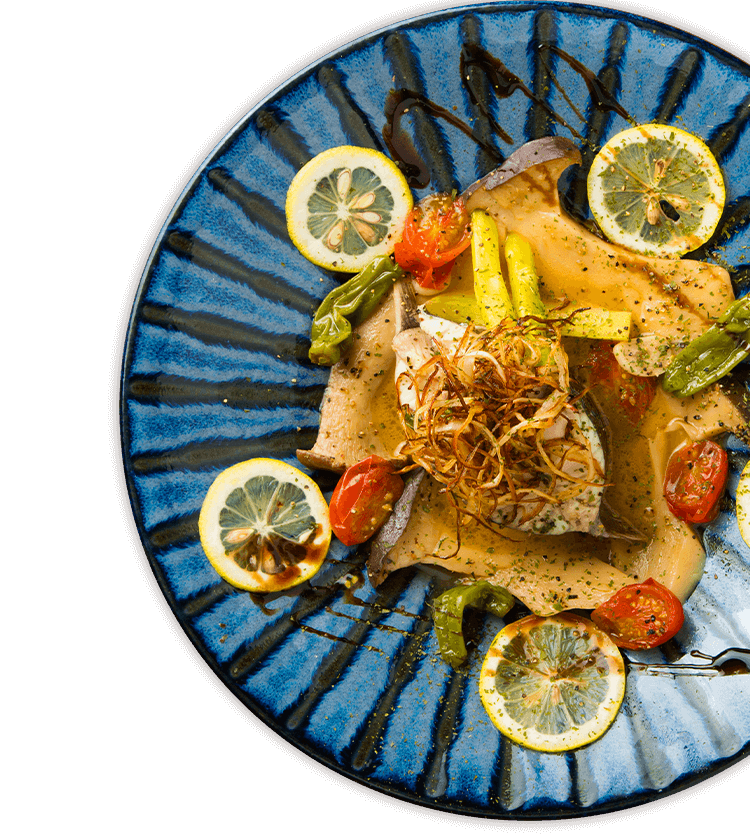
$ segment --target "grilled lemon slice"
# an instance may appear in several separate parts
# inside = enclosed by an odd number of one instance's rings
[[[699,137],[678,128],[660,124],[646,124],[620,132],[603,146],[592,163],[587,182],[589,204],[594,218],[608,239],[638,253],[660,257],[676,257],[693,250],[708,241],[718,225],[725,203],[725,187],[720,167],[710,150]]]
[[[304,473],[282,461],[257,457],[234,465],[220,473],[207,492],[199,517],[199,531],[202,546],[209,560],[220,576],[235,587],[256,592],[271,592],[287,589],[313,576],[322,564],[330,545],[331,531],[327,504],[317,484]]]
[[[548,618],[530,616],[508,625],[495,637],[484,660],[480,675],[480,696],[489,717],[502,734],[524,747],[545,752],[560,752],[581,747],[599,738],[614,721],[623,699],[625,687],[624,661],[613,641],[590,621],[572,614],[559,614]]]
[[[380,152],[356,146],[340,146],[321,153],[308,162],[294,177],[287,193],[286,212],[288,231],[293,242],[306,258],[324,268],[344,272],[358,272],[378,256],[390,254],[402,233],[405,220],[413,205],[413,198],[406,180],[394,162]]]

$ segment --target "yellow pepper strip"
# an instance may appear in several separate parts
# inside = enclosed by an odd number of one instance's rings
[[[629,339],[632,316],[629,311],[616,311],[600,308],[570,305],[558,310],[546,311],[544,317],[555,320],[568,320],[560,324],[562,336],[619,341]],[[424,305],[425,313],[457,323],[475,322],[479,321],[479,310],[475,298],[467,293],[443,293],[430,298]]]
[[[539,280],[536,272],[532,248],[527,240],[517,233],[511,233],[506,237],[504,248],[513,303],[518,317],[533,316],[543,318],[547,316],[546,309],[539,292]]]
[[[632,316],[630,311],[613,311],[601,308],[570,305],[558,311],[549,312],[547,316],[551,318],[571,318],[561,325],[561,332],[565,336],[616,341],[629,340]]]
[[[484,210],[476,210],[471,213],[471,250],[474,278],[474,287],[478,312],[484,324],[493,327],[506,318],[515,318],[515,311],[501,271],[499,239],[496,223]]]
[[[477,322],[480,318],[476,299],[472,295],[454,292],[439,294],[428,299],[424,306],[425,313],[457,323]]]

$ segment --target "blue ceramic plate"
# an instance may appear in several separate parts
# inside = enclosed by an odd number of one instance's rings
[[[355,144],[388,150],[382,136],[389,91],[403,88],[448,110],[460,125],[415,106],[401,123],[425,162],[430,182],[415,187],[415,194],[463,188],[493,168],[524,141],[551,134],[571,137],[590,150],[627,125],[622,110],[639,122],[671,122],[705,138],[724,168],[729,203],[717,237],[700,255],[730,263],[739,294],[747,290],[744,256],[750,243],[750,67],[720,49],[660,23],[595,7],[545,3],[501,3],[435,13],[359,39],[298,74],[247,115],[196,173],[159,235],[138,291],[124,354],[121,413],[124,462],[135,519],[156,577],[182,626],[218,677],[253,712],[299,749],[346,776],[397,797],[447,811],[501,818],[558,818],[622,809],[689,786],[750,753],[750,676],[712,677],[629,676],[624,706],[610,732],[591,746],[562,756],[522,749],[499,736],[484,714],[475,684],[480,659],[499,622],[489,616],[480,632],[473,667],[456,674],[439,660],[428,611],[434,578],[416,569],[394,574],[375,592],[367,582],[351,595],[345,581],[362,564],[363,556],[336,543],[314,586],[262,603],[222,582],[204,556],[198,539],[197,518],[205,492],[222,468],[261,454],[298,464],[293,451],[313,445],[327,372],[306,362],[311,317],[318,303],[339,281],[306,261],[288,241],[283,206],[294,173],[314,155],[334,145]],[[673,657],[697,648],[711,655],[729,646],[750,647],[750,552],[738,536],[733,494],[748,451],[730,437],[731,474],[727,501],[719,518],[703,533],[709,554],[704,578],[686,606],[686,623],[669,653]],[[493,86],[491,74],[473,69],[467,87],[460,60],[483,51],[500,59],[518,83]],[[572,176],[565,184],[565,206],[583,217],[588,213],[582,181]]]

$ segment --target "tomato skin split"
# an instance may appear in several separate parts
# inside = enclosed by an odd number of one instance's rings
[[[404,489],[403,479],[393,471],[391,464],[378,456],[372,455],[348,468],[341,477],[334,490],[329,506],[331,528],[338,539],[347,546],[361,544],[370,538],[383,524],[390,514],[394,503],[399,499]]]
[[[716,517],[727,480],[728,468],[728,459],[725,449],[709,439],[684,445],[673,452],[666,469],[664,485],[664,495],[668,506],[674,515],[685,522],[699,524],[708,523]]]
[[[645,582],[624,587],[592,612],[591,619],[601,629],[610,635],[618,647],[633,650],[653,648],[671,639],[683,626],[684,614],[681,601],[667,588],[649,577]]]
[[[413,274],[418,284],[427,290],[441,290],[446,287],[450,277],[450,272],[456,257],[470,245],[469,215],[461,198],[455,200],[448,194],[435,194],[427,197],[415,206],[407,218],[402,238],[394,247],[394,258],[399,266]]]
[[[622,369],[613,353],[613,343],[599,341],[591,351],[589,360],[591,369],[590,381],[592,385],[600,386],[613,398],[632,424],[636,424],[641,420],[651,404],[656,392],[656,378],[635,376]]]

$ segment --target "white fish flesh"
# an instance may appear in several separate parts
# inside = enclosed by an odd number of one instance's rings
[[[511,507],[501,507],[492,514],[492,521],[508,528],[540,534],[562,534],[568,532],[585,532],[600,536],[607,534],[599,516],[605,484],[606,461],[602,441],[591,417],[580,404],[567,404],[544,434],[545,441],[568,438],[583,444],[593,453],[585,462],[563,457],[563,446],[556,461],[552,460],[561,473],[571,476],[569,481],[559,475],[553,485],[542,489],[553,499],[540,505],[540,500],[519,503]],[[427,314],[419,309],[419,328],[411,328],[396,335],[392,344],[396,357],[396,387],[400,405],[414,412],[417,408],[419,394],[424,396],[423,388],[428,386],[439,392],[443,382],[440,373],[430,375],[420,372],[421,367],[438,352],[452,358],[467,326]],[[561,392],[552,393],[552,398],[561,398]]]

